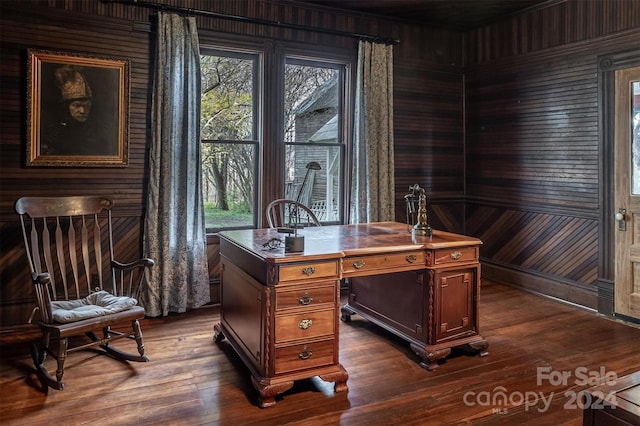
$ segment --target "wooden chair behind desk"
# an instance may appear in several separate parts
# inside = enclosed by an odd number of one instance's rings
[[[268,204],[265,210],[268,224],[270,228],[288,227],[296,223],[299,227],[314,226],[321,226],[321,223],[311,209],[302,203],[293,200],[285,199],[276,199]]]

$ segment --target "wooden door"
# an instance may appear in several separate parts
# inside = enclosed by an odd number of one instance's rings
[[[615,80],[615,216],[616,224],[615,243],[615,313],[640,320],[640,134],[640,124],[638,120],[640,116],[640,68],[628,68],[616,71]]]

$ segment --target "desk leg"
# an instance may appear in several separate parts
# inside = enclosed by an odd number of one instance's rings
[[[341,320],[344,322],[350,322],[351,320],[351,316],[357,313],[348,305],[348,304],[341,307]]]
[[[214,331],[213,340],[216,342],[220,342],[224,340],[225,336],[223,332],[222,327],[220,323],[216,323],[214,326]]]
[[[448,356],[451,352],[451,348],[447,348],[439,349],[429,350],[423,346],[412,343],[411,342],[410,346],[414,353],[424,360],[420,364],[421,367],[427,369],[428,371],[432,371],[438,368],[438,361]]]
[[[464,342],[454,342],[450,346],[438,345],[422,345],[411,342],[410,346],[413,351],[417,355],[423,360],[420,365],[427,370],[432,371],[438,368],[438,361],[450,355],[452,347],[454,347],[467,353],[472,354],[476,354],[481,357],[488,356],[488,342],[480,336],[476,336]]]
[[[289,380],[285,378],[277,378],[257,377],[251,376],[252,383],[259,395],[258,405],[262,408],[270,407],[276,404],[276,396],[289,390],[294,384],[294,380]],[[330,371],[322,373],[317,376],[324,381],[329,382],[334,382],[334,392],[344,392],[348,391],[347,381],[348,379],[348,372],[339,364]]]
[[[334,382],[334,392],[344,392],[348,391],[347,381],[349,377],[348,374],[342,365],[338,364],[338,371],[330,373],[322,374],[318,376],[321,379],[326,382]]]
[[[468,343],[466,346],[468,346],[471,352],[475,352],[476,353],[481,357],[487,356],[489,353],[487,349],[488,347],[488,342],[483,339],[478,341]]]
[[[258,405],[262,408],[266,408],[275,405],[276,403],[275,397],[279,394],[287,391],[293,386],[294,382],[293,380],[279,382],[277,383],[268,383],[264,380],[260,380],[252,375],[251,377],[253,386],[259,394],[259,398]]]

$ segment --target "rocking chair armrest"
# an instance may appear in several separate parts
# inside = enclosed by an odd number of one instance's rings
[[[38,273],[32,272],[32,281],[35,288],[37,309],[38,309],[42,323],[53,323],[52,314],[51,299],[50,288],[52,283],[50,274],[48,272]],[[32,320],[35,313],[35,308],[30,318],[30,322]]]
[[[49,272],[39,273],[32,272],[32,280],[34,284],[46,285],[51,283],[51,278]]]
[[[124,270],[129,269],[140,267],[148,268],[154,266],[155,262],[149,258],[144,258],[131,262],[125,263],[119,262],[115,260],[112,262],[112,266],[116,269]]]

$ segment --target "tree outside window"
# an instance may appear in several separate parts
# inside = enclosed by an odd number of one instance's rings
[[[271,149],[261,140],[262,130],[257,127],[261,122],[259,100],[265,99],[264,108],[277,108],[279,103],[284,113],[281,124],[282,134],[279,138],[268,138],[271,143],[284,143],[284,184],[281,197],[300,201],[309,206],[323,223],[340,223],[344,196],[345,140],[344,133],[345,64],[285,56],[282,69],[283,93],[277,96],[264,96],[260,82],[266,79],[262,72],[273,77],[273,72],[262,71],[260,61],[264,52],[249,53],[231,50],[207,49],[201,56],[202,82],[201,128],[202,148],[202,179],[206,226],[209,231],[236,228],[251,228],[260,223],[260,212],[257,207],[259,196],[254,190],[260,187],[256,179],[266,170],[272,170],[275,165],[263,164],[264,170],[259,170],[258,155],[261,149]]]

